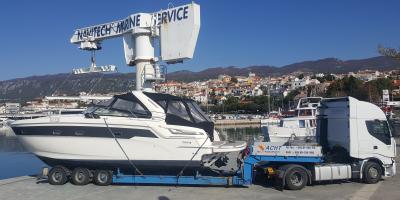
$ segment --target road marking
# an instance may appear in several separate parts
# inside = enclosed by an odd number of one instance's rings
[[[380,186],[382,183],[383,182],[379,182],[376,184],[367,184],[365,185],[361,188],[355,193],[354,194],[350,199],[351,200],[365,200],[370,198],[376,191]]]

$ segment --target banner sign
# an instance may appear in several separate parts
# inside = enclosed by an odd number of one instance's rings
[[[268,142],[255,142],[253,146],[253,155],[275,156],[299,156],[314,157],[318,157],[322,156],[322,147],[318,146],[309,145],[299,146],[288,146],[282,145],[278,143]]]
[[[147,19],[142,16],[150,14],[143,13],[130,15],[130,16],[124,19],[108,23],[92,26],[75,30],[75,31],[71,39],[71,43],[77,43],[82,42],[89,39],[92,40],[99,40],[103,38],[115,37],[126,33],[133,30],[136,27],[149,27],[157,25],[157,26],[163,23],[172,23],[182,21],[188,19],[189,13],[191,11],[189,8],[190,4],[164,10],[151,14],[151,26],[147,21]]]

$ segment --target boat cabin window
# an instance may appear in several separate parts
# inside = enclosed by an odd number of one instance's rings
[[[127,112],[122,112],[117,110],[111,109],[108,107],[96,107],[94,111],[91,113],[101,116],[115,116],[124,117],[128,117],[131,115]]]
[[[165,110],[167,106],[167,104],[166,100],[160,100],[156,102]]]
[[[187,111],[185,106],[182,101],[172,100],[173,101],[169,101],[167,112],[167,113],[175,115],[180,117],[188,121],[191,121],[189,114]]]
[[[113,104],[114,98],[110,98],[110,99],[103,101],[98,102],[96,105],[103,106],[110,106],[111,104],[112,102]]]
[[[187,103],[191,114],[192,115],[195,122],[197,123],[207,121],[209,121],[209,119],[207,119],[206,115],[202,112],[201,108],[194,102],[189,102]]]
[[[136,117],[141,118],[148,116],[149,112],[141,105],[138,102],[130,101],[122,99],[117,99],[114,103],[111,108],[124,112],[129,112],[127,113],[131,114]]]
[[[305,120],[299,120],[299,128],[305,128]]]
[[[314,119],[310,120],[310,127],[316,127],[316,121],[317,120]]]
[[[113,98],[111,99],[89,107],[85,112],[86,113],[90,113],[95,114],[101,116],[115,116],[124,117],[145,118],[149,118],[151,117],[151,113],[143,106],[140,103],[133,100],[127,100],[119,98]]]
[[[161,106],[164,110],[166,114],[166,118],[165,120],[167,124],[184,126],[188,126],[200,128],[204,130],[209,136],[211,141],[213,141],[214,123],[209,119],[207,115],[203,113],[199,106],[192,100],[182,98],[167,94],[151,93],[145,93],[144,94]]]
[[[297,112],[297,116],[312,116],[313,114],[311,109],[301,109],[303,110],[299,110],[295,111]]]

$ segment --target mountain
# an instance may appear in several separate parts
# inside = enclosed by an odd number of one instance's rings
[[[122,92],[134,89],[134,80],[135,74],[131,73],[121,74],[123,73],[109,74],[90,74],[74,75],[65,73],[65,74],[46,75],[40,76],[34,76],[3,81],[0,81],[0,101],[14,100],[19,102],[23,102],[29,100],[39,97],[64,94],[69,95],[79,95],[79,92],[105,93],[116,92]]]
[[[220,74],[224,74],[232,76],[247,76],[251,72],[255,73],[258,75],[263,76],[267,76],[277,74],[276,72],[279,71],[279,68],[271,66],[251,66],[242,68],[238,67],[231,66],[229,67],[221,67],[209,68],[205,70],[198,72],[193,72],[185,70],[181,71],[172,72],[167,75],[167,79],[172,80],[188,81],[201,80],[205,80],[215,78]]]
[[[193,72],[185,70],[173,72],[168,74],[168,79],[188,81],[199,80],[204,80],[212,78],[216,78],[219,74],[224,74],[232,76],[247,76],[251,72],[255,73],[260,76],[271,76],[288,74],[294,72],[323,73],[342,73],[355,72],[359,70],[364,70],[368,69],[375,70],[385,70],[400,69],[400,63],[386,57],[381,56],[364,59],[343,61],[335,58],[327,58],[314,61],[308,61],[296,63],[280,67],[268,66],[251,66],[242,68],[233,66],[227,67],[221,67],[209,68],[205,70],[197,72]]]
[[[8,99],[22,102],[31,99],[56,94],[78,95],[80,91],[96,93],[122,92],[134,89],[134,73],[116,73],[114,74],[85,74],[81,75],[61,74],[37,76],[0,81],[0,100]],[[203,80],[214,78],[221,74],[225,74],[233,76],[246,76],[251,72],[255,73],[260,76],[272,76],[288,74],[294,72],[321,73],[345,73],[368,69],[375,70],[385,70],[400,69],[400,63],[386,57],[381,56],[366,59],[350,60],[344,61],[334,58],[329,58],[312,61],[308,61],[296,63],[280,67],[268,66],[269,65],[261,66],[237,67],[234,66],[209,68],[203,71],[195,72],[184,70],[172,72],[167,75],[168,80],[186,81]]]

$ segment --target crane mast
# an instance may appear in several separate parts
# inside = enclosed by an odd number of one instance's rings
[[[195,3],[185,5],[171,8],[153,13],[141,13],[133,14],[123,19],[107,23],[96,25],[75,30],[70,42],[74,44],[78,44],[80,49],[85,50],[93,51],[101,49],[101,42],[105,40],[122,36],[124,48],[126,65],[136,67],[136,90],[147,90],[152,89],[152,82],[162,79],[160,71],[159,61],[163,61],[169,64],[178,63],[193,58],[195,48],[200,28],[200,6]],[[160,57],[155,56],[156,47],[155,42],[159,42]]]

